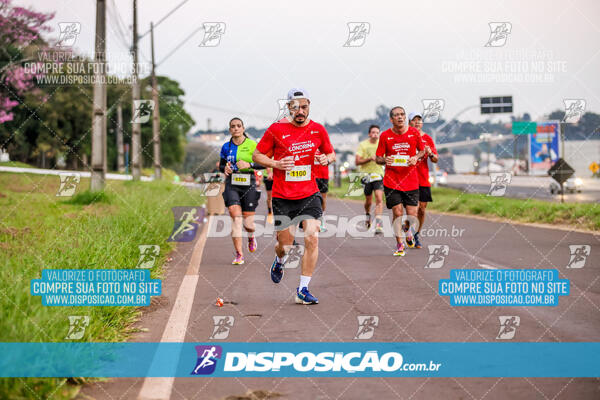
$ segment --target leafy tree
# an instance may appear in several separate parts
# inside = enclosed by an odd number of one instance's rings
[[[25,95],[32,92],[41,95],[36,89],[34,79],[42,75],[36,71],[26,68],[25,63],[28,61],[35,65],[31,52],[30,45],[41,42],[41,33],[50,29],[44,24],[53,17],[53,14],[39,13],[25,8],[13,6],[10,0],[0,0],[0,54],[2,55],[0,63],[0,124],[13,120],[14,116],[12,109],[23,102]]]

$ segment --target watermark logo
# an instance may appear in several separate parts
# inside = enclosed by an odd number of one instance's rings
[[[218,359],[221,359],[223,352],[222,347],[217,345],[211,346],[203,345],[195,346],[198,358],[196,365],[191,375],[210,375],[215,371],[217,364]]]
[[[209,339],[220,340],[226,339],[229,336],[230,330],[233,326],[235,320],[233,316],[212,316],[214,324],[213,332]]]
[[[75,192],[80,181],[80,173],[61,173],[59,175],[60,181],[60,185],[58,190],[56,194],[57,197],[69,197],[73,196]]]
[[[140,256],[136,268],[151,268],[154,266],[156,259],[160,253],[160,245],[139,245]]]
[[[360,47],[364,45],[367,36],[370,32],[370,23],[366,22],[348,22],[347,25],[349,30],[347,39],[343,46],[344,47]]]
[[[354,197],[361,196],[364,192],[364,185],[369,184],[369,175],[365,173],[352,172],[348,174],[349,180],[349,184],[345,194],[343,195],[346,197]]]
[[[583,115],[585,111],[586,105],[586,101],[583,99],[564,99],[565,111],[565,115],[562,122],[569,123],[578,123],[580,119]]]
[[[504,172],[500,173],[490,173],[490,179],[491,183],[490,185],[490,189],[487,195],[490,196],[499,197],[504,196],[507,189],[512,179],[512,174],[509,172]]]
[[[373,337],[375,329],[378,325],[379,320],[378,316],[357,316],[358,324],[358,328],[357,333],[353,339],[365,340],[370,339]]]
[[[297,268],[300,264],[303,254],[304,256],[305,249],[304,245],[298,244],[293,245],[287,245],[283,247],[287,255],[284,264],[285,268]]]
[[[81,24],[78,22],[62,22],[58,23],[59,27],[59,36],[57,44],[56,42],[56,47],[72,47],[75,43],[79,34],[81,33]]]
[[[277,116],[274,121],[275,122],[284,122],[286,121],[281,121],[291,116],[288,105],[289,101],[286,99],[279,99],[277,100],[278,108],[278,112]],[[298,102],[297,100],[294,101]]]
[[[442,99],[422,99],[423,109],[423,114],[422,112],[423,119],[423,123],[434,123],[438,121],[445,106],[445,101]]]
[[[438,269],[443,267],[445,261],[445,257],[449,255],[449,245],[428,245],[429,256],[424,268]]]
[[[508,37],[512,30],[512,24],[509,22],[491,22],[487,25],[489,25],[490,31],[490,35],[489,39],[485,45],[485,47],[501,47],[505,45],[507,41]]]
[[[142,124],[148,122],[152,113],[154,109],[154,100],[134,100],[134,105],[135,109],[133,119],[132,117],[131,123],[138,123]]]
[[[514,338],[516,332],[516,328],[520,325],[520,316],[499,316],[500,326],[498,334],[496,339],[503,340],[509,340]]]
[[[204,173],[203,178],[201,182],[201,189],[204,195],[208,197],[214,197],[220,194],[221,185],[225,180],[223,174],[219,173]]]
[[[89,316],[69,316],[69,329],[67,334],[64,340],[78,340],[83,338],[86,329],[89,324],[90,320]]]
[[[173,231],[167,241],[180,242],[189,242],[194,240],[199,224],[204,220],[204,209],[201,207],[173,207],[172,211],[174,215],[174,226]]]
[[[203,23],[204,35],[203,39],[198,47],[215,47],[219,45],[222,37],[225,33],[226,25],[224,22],[207,22]]]
[[[566,267],[566,268],[575,269],[583,268],[586,262],[587,258],[591,252],[591,245],[569,245],[570,255],[570,259]]]

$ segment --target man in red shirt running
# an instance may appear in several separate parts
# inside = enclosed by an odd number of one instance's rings
[[[253,161],[267,167],[273,168],[273,197],[272,202],[277,234],[276,256],[271,268],[271,278],[274,283],[279,283],[283,277],[286,251],[294,243],[294,233],[290,230],[300,222],[303,228],[305,252],[302,259],[300,283],[296,293],[295,302],[299,304],[318,304],[318,299],[309,292],[308,286],[315,268],[318,256],[318,244],[319,220],[322,215],[321,195],[314,176],[313,166],[317,149],[322,153],[316,158],[321,165],[328,165],[335,160],[335,154],[327,132],[323,126],[309,119],[310,103],[308,93],[302,89],[294,88],[289,91],[287,98],[290,117],[283,121],[278,121],[269,127],[258,144],[253,155]]]
[[[393,127],[381,133],[376,153],[376,162],[381,165],[386,165],[383,182],[387,208],[392,209],[394,222],[403,215],[403,206],[406,210],[406,214],[416,218],[418,205],[419,191],[419,182],[415,164],[424,153],[424,147],[419,132],[414,128],[408,126],[406,113],[403,107],[395,106],[390,111],[390,120]],[[410,220],[406,219],[403,229],[406,234],[406,242],[409,247],[414,247],[414,238],[411,231]],[[397,248],[393,256],[405,256],[404,246],[400,232],[396,231]]]
[[[417,249],[422,247],[420,240],[420,232],[423,226],[425,218],[425,213],[428,202],[432,202],[431,188],[431,184],[429,180],[429,175],[428,158],[434,163],[438,163],[438,156],[434,141],[429,135],[422,131],[423,123],[421,114],[413,112],[409,116],[409,124],[421,133],[421,138],[424,145],[425,153],[423,157],[417,162],[417,171],[419,178],[419,204],[417,216],[419,221],[419,226],[417,231],[414,236],[415,246]]]

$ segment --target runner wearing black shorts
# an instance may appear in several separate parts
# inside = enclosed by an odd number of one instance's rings
[[[383,233],[382,221],[383,205],[383,178],[384,174],[382,166],[376,163],[376,153],[380,133],[380,129],[378,125],[370,125],[368,132],[368,138],[360,143],[356,152],[355,161],[359,171],[362,175],[361,182],[364,186],[365,203],[364,203],[366,227],[371,228],[371,211],[373,192],[375,195],[375,233],[379,234]]]
[[[226,174],[225,188],[222,195],[226,206],[233,221],[232,230],[232,238],[236,254],[232,264],[237,265],[244,264],[242,245],[242,223],[248,235],[248,249],[251,253],[257,250],[257,242],[255,237],[254,215],[261,194],[256,188],[256,179],[254,170],[265,168],[252,162],[252,155],[256,146],[256,142],[248,138],[244,131],[243,120],[234,117],[229,124],[229,130],[231,134],[231,139],[221,147],[219,170]]]
[[[412,112],[409,116],[409,124],[419,132],[424,145],[425,153],[419,160],[416,166],[419,179],[419,206],[417,215],[419,222],[419,227],[415,235],[415,248],[421,248],[422,246],[420,239],[420,232],[424,224],[427,204],[433,201],[431,193],[431,184],[429,180],[429,169],[428,162],[429,158],[433,163],[438,163],[438,157],[436,148],[432,138],[429,135],[422,131],[423,123],[421,114]]]
[[[269,127],[258,144],[253,156],[253,161],[269,168],[273,168],[273,208],[277,233],[276,257],[270,268],[271,279],[275,283],[279,283],[283,277],[286,254],[294,242],[294,227],[301,222],[304,235],[305,252],[302,258],[300,282],[296,292],[295,302],[299,304],[318,304],[318,299],[309,292],[308,286],[316,266],[318,255],[318,243],[319,219],[322,215],[321,195],[313,173],[315,159],[324,167],[335,160],[335,154],[330,142],[328,133],[322,125],[308,119],[310,108],[310,100],[305,90],[294,88],[288,92],[288,109],[291,117],[276,122]],[[318,148],[322,154],[314,156]]]
[[[416,217],[417,213],[419,193],[419,183],[415,165],[417,161],[424,153],[424,147],[419,132],[414,128],[407,125],[405,109],[397,106],[390,110],[390,121],[393,127],[385,131],[380,136],[376,153],[376,163],[386,166],[383,182],[387,208],[392,209],[394,222],[403,215],[403,206],[408,216]],[[407,218],[403,227],[405,234],[406,242],[409,247],[414,247],[414,239],[410,219]],[[404,246],[399,229],[395,229],[397,246],[393,256],[405,256]]]

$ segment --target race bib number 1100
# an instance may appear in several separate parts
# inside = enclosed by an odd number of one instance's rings
[[[294,166],[292,170],[286,172],[286,181],[307,181],[311,179],[311,165],[302,165],[298,166]]]

